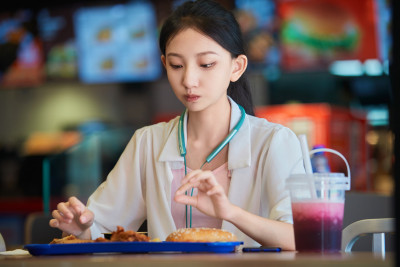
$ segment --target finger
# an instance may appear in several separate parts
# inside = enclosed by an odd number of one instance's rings
[[[186,190],[187,191],[194,187],[195,186],[193,186],[189,183],[187,183],[183,185],[179,188],[177,190],[175,194],[176,195],[184,195],[186,194]]]
[[[185,193],[188,190],[193,187],[195,188],[199,188],[200,187],[202,183],[206,182],[208,186],[213,186],[218,185],[218,183],[215,178],[215,177],[211,171],[203,171],[199,170],[201,171],[193,171],[197,173],[186,177],[186,183],[185,183],[177,190],[176,194],[181,195]]]
[[[193,188],[198,188],[200,186],[201,182],[197,181],[191,181],[187,183],[182,185],[182,186],[178,188],[175,194],[180,195],[187,194],[186,192],[190,191]]]
[[[197,197],[193,197],[186,195],[175,195],[174,200],[179,203],[182,204],[189,205],[195,207],[197,206]]]
[[[54,228],[57,228],[59,225],[59,223],[57,219],[52,219],[49,221],[49,225]]]
[[[60,223],[70,223],[72,220],[72,218],[68,218],[64,216],[63,215],[63,214],[59,212],[61,211],[56,210],[55,209],[52,213],[53,218],[57,220]]]
[[[195,170],[193,171],[192,171],[189,173],[182,179],[181,184],[185,184],[186,183],[191,179],[200,173],[204,171],[200,170]]]
[[[82,214],[79,219],[80,223],[86,225],[91,225],[94,219],[94,215],[93,212],[86,208],[85,208],[84,212]]]
[[[86,207],[78,198],[74,197],[70,197],[68,201],[70,206],[74,211],[75,213],[80,215],[84,212]]]
[[[185,180],[185,182],[177,189],[176,194],[180,195],[185,194],[186,191],[194,187],[196,187],[200,184],[198,182],[196,183],[191,176],[187,176],[182,180]],[[193,172],[198,172],[196,171],[195,171]]]
[[[209,196],[217,195],[221,195],[225,194],[225,193],[222,187],[218,185],[213,187],[205,193]]]
[[[191,178],[188,182],[192,184],[205,182],[210,185],[213,186],[217,185],[218,183],[214,175],[211,171],[202,171],[202,172],[195,175]]]
[[[59,204],[58,202],[57,208],[58,212],[63,218],[68,219],[72,219],[74,218],[74,214],[72,213],[70,209],[69,204],[68,202],[60,202]]]

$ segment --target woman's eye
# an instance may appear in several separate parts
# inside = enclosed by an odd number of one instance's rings
[[[214,64],[215,63],[211,63],[207,64],[201,64],[201,67],[204,68],[209,68],[213,66]]]
[[[176,69],[182,68],[182,65],[180,65],[170,64],[171,68]]]

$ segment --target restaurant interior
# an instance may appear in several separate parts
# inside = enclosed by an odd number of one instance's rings
[[[161,63],[157,39],[161,23],[182,0],[159,1],[155,0],[101,0],[71,1],[16,1],[0,13],[0,231],[8,247],[19,247],[27,242],[27,222],[32,214],[44,214],[48,216],[58,202],[74,195],[86,200],[112,169],[133,133],[140,127],[166,121],[179,115],[184,107],[174,96]],[[392,24],[393,13],[391,1],[385,0],[218,0],[221,4],[233,11],[242,30],[249,60],[247,73],[251,86],[256,116],[287,126],[297,134],[306,134],[310,148],[322,146],[340,151],[348,161],[351,169],[351,193],[385,199],[389,206],[376,208],[372,217],[394,217],[395,175],[395,134],[392,126],[396,116],[391,109],[394,97],[390,75],[393,46]],[[326,155],[331,171],[346,172],[343,162],[333,155]]]

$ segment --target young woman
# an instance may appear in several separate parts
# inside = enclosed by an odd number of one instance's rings
[[[114,231],[119,224],[126,229],[137,230],[146,219],[149,236],[163,239],[178,228],[193,227],[208,227],[221,228],[231,231],[247,246],[257,245],[278,246],[286,250],[295,250],[290,201],[284,182],[292,170],[295,173],[303,172],[300,145],[296,136],[287,128],[253,116],[251,97],[244,75],[247,65],[247,61],[238,24],[232,14],[218,4],[210,1],[185,2],[166,20],[160,33],[161,60],[165,67],[170,84],[176,96],[187,107],[182,115],[168,122],[145,127],[136,131],[115,167],[90,198],[86,206],[75,197],[71,197],[67,202],[59,204],[49,225],[80,238],[97,238],[104,232]]]

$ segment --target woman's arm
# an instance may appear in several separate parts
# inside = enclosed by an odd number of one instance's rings
[[[205,214],[219,218],[230,222],[248,236],[263,245],[268,246],[278,246],[286,250],[294,250],[295,248],[293,224],[279,221],[281,217],[287,219],[291,214],[290,206],[288,205],[288,193],[285,187],[286,178],[292,173],[304,173],[304,168],[300,159],[302,156],[299,142],[295,134],[287,128],[283,127],[276,127],[272,133],[259,132],[260,136],[269,136],[268,139],[259,138],[264,143],[260,143],[264,150],[261,156],[255,155],[255,158],[261,161],[257,166],[262,166],[259,173],[256,174],[262,182],[261,184],[262,196],[260,200],[264,210],[263,216],[259,216],[234,205],[230,202],[223,189],[218,183],[212,172],[197,170],[190,173],[182,180],[182,186],[177,191],[175,197],[175,201],[184,204],[192,205]],[[185,191],[192,187],[198,188],[198,195],[191,197],[185,195]]]
[[[207,215],[216,217],[230,222],[247,235],[263,245],[268,246],[278,246],[285,250],[295,250],[293,226],[291,224],[264,218],[246,211],[232,204],[227,197],[221,185],[217,181],[215,177],[211,171],[196,170],[188,174],[182,181],[182,185],[177,191],[175,197],[175,201],[183,204],[192,205]],[[185,195],[185,191],[193,187],[198,188],[198,194],[194,196]]]
[[[289,223],[277,221],[265,218],[254,214],[244,210],[239,207],[232,205],[232,212],[230,213],[230,217],[223,219],[230,222],[247,235],[262,245],[266,246],[275,247],[280,247],[284,250],[295,250],[295,246],[293,225]]]

